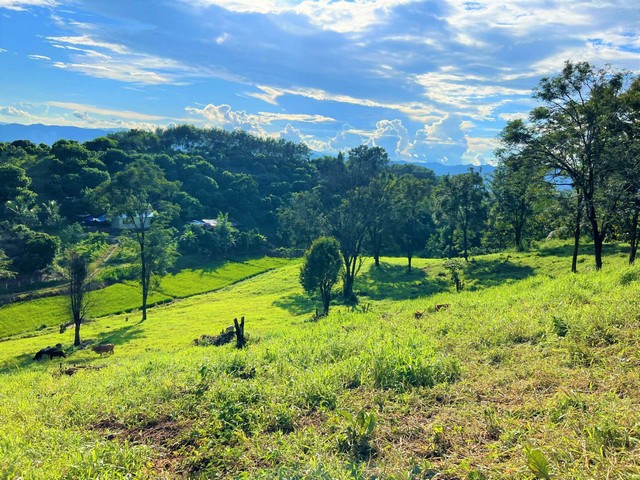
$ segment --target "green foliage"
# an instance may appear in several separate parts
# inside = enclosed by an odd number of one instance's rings
[[[376,416],[374,412],[370,412],[363,409],[355,415],[346,410],[336,410],[337,418],[333,420],[338,424],[340,423],[339,418],[343,420],[345,424],[337,436],[338,440],[339,448],[343,451],[351,453],[356,458],[365,457],[371,455],[373,449],[370,443],[371,438],[376,425]]]
[[[527,445],[523,449],[527,462],[527,466],[536,479],[551,480],[550,467],[548,461],[544,455],[540,450]]]
[[[461,273],[464,269],[464,264],[460,260],[454,259],[449,259],[444,261],[443,265],[445,269],[449,272],[450,277],[455,286],[457,292],[460,292],[463,288],[464,284],[462,280]]]
[[[310,295],[319,292],[323,304],[324,314],[328,314],[331,297],[331,290],[338,280],[342,267],[342,259],[340,253],[340,246],[337,240],[331,237],[322,237],[315,240],[305,254],[300,273],[299,280],[305,291]]]
[[[7,244],[6,251],[12,260],[12,268],[19,273],[29,273],[41,270],[52,264],[55,256],[59,248],[59,238],[44,233],[35,231],[23,225],[17,225],[11,230]]]

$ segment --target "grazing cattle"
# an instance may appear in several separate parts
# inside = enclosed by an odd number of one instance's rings
[[[435,307],[435,311],[438,312],[438,311],[446,309],[450,307],[450,304],[436,304]]]
[[[112,344],[106,344],[102,345],[97,345],[93,347],[92,348],[93,351],[101,355],[104,353],[108,353],[113,354],[114,352],[114,345]]]
[[[60,343],[54,347],[47,347],[42,349],[35,354],[34,360],[38,361],[42,359],[44,355],[48,355],[50,360],[54,357],[66,357],[66,355],[62,349]]]
[[[417,311],[414,313],[414,317],[415,319],[419,319],[424,315],[424,311]]]

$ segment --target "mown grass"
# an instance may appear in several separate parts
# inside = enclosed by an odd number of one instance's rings
[[[214,268],[186,269],[174,274],[163,276],[158,287],[148,298],[148,304],[156,304],[215,290],[240,280],[286,264],[289,260],[265,257],[239,262],[223,262]],[[44,326],[56,329],[63,323],[71,321],[67,306],[68,299],[63,295],[0,306],[0,338],[33,331]],[[96,318],[111,314],[131,311],[140,307],[141,299],[140,286],[135,282],[130,281],[112,285],[90,293],[90,303],[88,314],[89,318]]]
[[[456,295],[438,260],[418,260],[416,272],[404,274],[402,259],[384,259],[382,274],[365,265],[356,288],[361,294],[359,307],[334,305],[328,317],[309,322],[315,303],[305,298],[297,284],[297,265],[288,265],[208,294],[153,308],[146,323],[127,321],[124,315],[108,316],[84,326],[83,333],[90,342],[110,341],[117,345],[115,355],[102,358],[86,350],[70,351],[61,368],[92,366],[69,376],[60,373],[60,362],[33,363],[29,358],[41,346],[61,342],[68,348],[74,332],[3,341],[0,351],[0,459],[0,477],[47,478],[423,478],[472,479],[515,478],[637,478],[640,473],[640,376],[640,270],[625,265],[619,251],[606,256],[604,272],[593,272],[584,256],[579,275],[568,274],[568,258],[536,252],[476,258],[469,268],[466,290]],[[204,333],[214,334],[244,314],[250,343],[247,348],[193,346],[193,339]],[[357,415],[376,420],[372,433],[358,430]],[[345,448],[345,439],[354,437],[362,448]],[[435,313],[434,304],[450,303],[450,308]],[[413,318],[416,310],[426,311],[422,319]]]

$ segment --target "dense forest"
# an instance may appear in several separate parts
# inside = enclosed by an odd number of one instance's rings
[[[500,135],[500,147],[496,152],[497,169],[490,178],[471,167],[467,173],[437,177],[431,170],[409,163],[392,163],[382,147],[362,145],[337,155],[313,158],[307,145],[249,135],[241,130],[231,132],[185,125],[151,132],[138,130],[121,131],[83,143],[61,139],[50,146],[23,140],[0,144],[0,272],[3,277],[59,275],[59,263],[69,249],[78,250],[85,241],[112,241],[123,232],[137,242],[149,272],[168,267],[156,259],[179,253],[214,258],[250,251],[279,249],[286,253],[301,253],[318,237],[329,235],[337,238],[344,263],[343,294],[349,296],[362,254],[377,260],[382,255],[405,255],[409,271],[413,256],[462,257],[512,248],[520,251],[537,241],[550,237],[575,239],[576,256],[581,236],[588,235],[593,240],[596,269],[602,267],[602,243],[610,238],[630,243],[629,262],[635,261],[640,200],[640,139],[640,81],[626,73],[568,62],[560,75],[542,79],[533,95],[539,106],[530,112],[529,121],[512,120]],[[127,219],[131,228],[117,229],[117,219]]]

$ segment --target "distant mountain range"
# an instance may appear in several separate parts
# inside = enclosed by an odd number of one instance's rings
[[[29,140],[37,144],[44,143],[50,145],[61,139],[75,140],[80,142],[84,142],[117,131],[117,129],[93,129],[68,126],[53,126],[38,124],[25,125],[19,124],[9,124],[0,122],[0,142],[11,142],[17,140]],[[474,166],[466,164],[454,165],[449,165],[433,162],[426,163],[418,162],[413,162],[419,165],[431,169],[437,176],[453,175],[467,172],[471,167],[485,175],[491,174],[495,168],[490,165]]]
[[[0,123],[0,142],[11,142],[17,140],[29,140],[37,144],[44,143],[50,145],[61,139],[75,140],[80,142],[84,142],[107,134],[118,130],[98,129],[92,129],[69,126],[52,126],[39,124],[25,125]]]
[[[489,175],[495,170],[494,166],[488,164],[480,165],[481,166],[467,164],[449,165],[432,162],[427,163],[417,162],[412,162],[418,165],[432,170],[437,176],[452,175],[467,173],[471,167],[472,168],[483,175]]]

